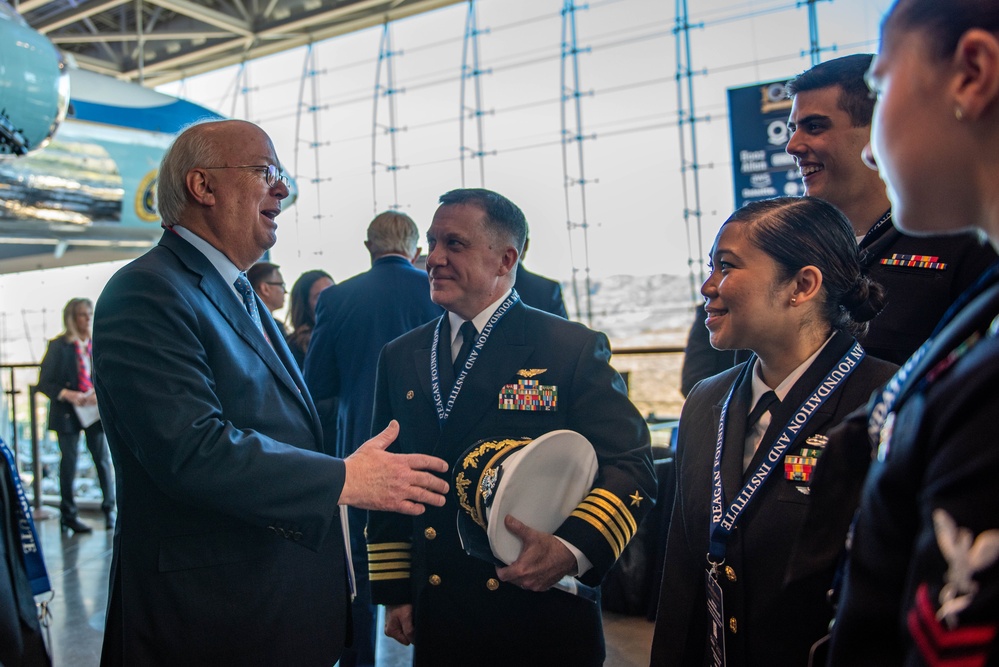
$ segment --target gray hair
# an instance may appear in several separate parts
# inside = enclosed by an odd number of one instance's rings
[[[369,251],[374,259],[387,254],[401,254],[411,258],[416,253],[419,236],[419,231],[415,222],[407,214],[390,210],[379,214],[372,220],[367,229],[367,239]]]
[[[160,166],[157,187],[157,200],[158,210],[164,227],[171,227],[180,222],[183,211],[188,202],[186,175],[192,169],[199,166],[211,166],[220,165],[222,161],[221,148],[218,143],[209,139],[206,128],[224,121],[211,120],[209,121],[198,121],[185,128],[176,138],[164,155]]]

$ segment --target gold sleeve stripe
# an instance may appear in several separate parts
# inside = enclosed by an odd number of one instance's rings
[[[412,547],[411,543],[407,542],[388,542],[386,543],[376,543],[367,545],[367,551],[370,553],[378,551],[395,550],[410,550]]]
[[[614,511],[614,508],[600,499],[593,496],[587,496],[579,505],[579,509],[585,512],[589,512],[602,521],[606,523],[608,528],[616,535],[621,542],[621,549],[632,538],[627,527],[622,525]]]
[[[381,561],[404,560],[408,562],[411,558],[411,555],[409,551],[395,551],[393,552],[377,553],[369,554],[368,559],[370,561]]]
[[[602,516],[606,517],[609,523],[613,522],[614,526],[618,527],[626,544],[630,540],[634,532],[631,528],[631,524],[625,521],[616,510],[616,508],[598,496],[591,494],[584,499],[579,505],[584,508],[590,506],[603,510]]]
[[[400,562],[400,560],[388,563],[373,563],[369,562],[368,571],[383,571],[400,570],[408,572],[410,569],[410,563],[407,561]]]
[[[400,580],[408,580],[410,577],[408,570],[404,572],[397,572],[375,573],[373,572],[369,574],[369,581],[375,581]]]
[[[613,536],[615,550],[619,552],[623,551],[624,547],[627,543],[628,539],[621,531],[617,524],[599,507],[587,502],[585,501],[578,506],[575,511],[591,516],[593,519],[602,523],[606,531]]]
[[[637,529],[637,523],[624,501],[615,494],[605,489],[599,488],[595,488],[590,492],[589,496],[600,496],[615,506],[625,522],[630,528],[629,532],[633,534]]]
[[[578,518],[589,523],[601,533],[610,545],[614,554],[616,560],[621,554],[621,549],[619,546],[619,541],[612,536],[604,523],[577,508],[570,515]]]

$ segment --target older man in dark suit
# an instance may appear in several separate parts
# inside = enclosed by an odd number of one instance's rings
[[[166,230],[159,245],[115,274],[97,302],[94,345],[98,400],[116,470],[120,493],[102,661],[103,665],[332,665],[340,655],[347,629],[347,574],[339,505],[418,513],[428,504],[442,504],[447,485],[427,470],[442,474],[446,464],[429,456],[401,457],[384,452],[397,433],[395,424],[343,461],[321,452],[322,431],[312,399],[281,335],[242,273],[276,242],[276,219],[288,190],[271,140],[258,126],[242,121],[218,121],[193,126],[181,134],[163,158],[157,195]]]
[[[599,604],[550,588],[565,575],[576,575],[584,584],[598,584],[634,534],[639,522],[653,505],[656,488],[647,426],[628,398],[623,380],[609,365],[610,351],[606,335],[524,305],[512,287],[527,228],[522,211],[506,198],[486,190],[456,190],[443,195],[428,234],[431,296],[448,314],[386,345],[379,362],[373,430],[398,419],[403,430],[394,451],[435,454],[453,463],[474,443],[485,438],[536,437],[556,429],[576,430],[593,444],[599,467],[593,488],[553,535],[536,531],[509,515],[504,523],[524,544],[517,560],[502,569],[465,554],[457,533],[458,495],[449,493],[446,504],[416,521],[397,513],[371,512],[368,526],[368,550],[374,602],[386,604],[386,633],[404,644],[414,643],[416,665],[454,664],[461,661],[483,665],[547,664],[600,665],[605,654]],[[533,393],[539,400],[521,399]]]
[[[365,244],[371,258],[371,269],[323,291],[317,305],[316,325],[306,359],[305,378],[318,408],[326,440],[326,452],[341,457],[349,456],[366,440],[370,432],[377,360],[384,344],[420,325],[440,316],[442,309],[431,301],[427,275],[413,266],[420,253],[418,227],[407,214],[387,210],[376,216],[368,226]],[[358,588],[352,607],[356,643],[344,652],[340,667],[373,666],[375,661],[375,616],[368,585],[365,534],[366,512],[352,508],[349,512],[352,555]]]

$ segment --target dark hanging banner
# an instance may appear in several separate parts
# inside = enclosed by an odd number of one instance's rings
[[[785,95],[785,79],[742,87],[728,89],[728,96],[736,208],[753,201],[779,196],[797,196],[803,194],[803,187],[792,157],[784,149],[790,137],[786,125],[792,103]]]

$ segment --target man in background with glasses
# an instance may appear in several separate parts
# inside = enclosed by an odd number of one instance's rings
[[[300,372],[272,318],[266,316],[244,273],[275,243],[281,202],[289,195],[271,139],[253,123],[230,120],[198,124],[182,132],[165,155],[159,172],[158,201],[165,232],[158,246],[117,272],[100,296],[95,313],[94,359],[97,394],[117,475],[119,506],[101,665],[253,664],[333,665],[348,638],[350,571],[345,555],[341,506],[421,514],[425,504],[444,505],[446,463],[429,455],[389,455],[385,450],[399,432],[395,422],[345,460],[323,454],[320,420]]]
[[[272,315],[278,310],[284,307],[287,293],[286,284],[277,264],[265,261],[259,261],[249,268],[246,272],[247,277],[254,291],[259,297]],[[279,328],[283,330],[283,325],[275,318]]]

